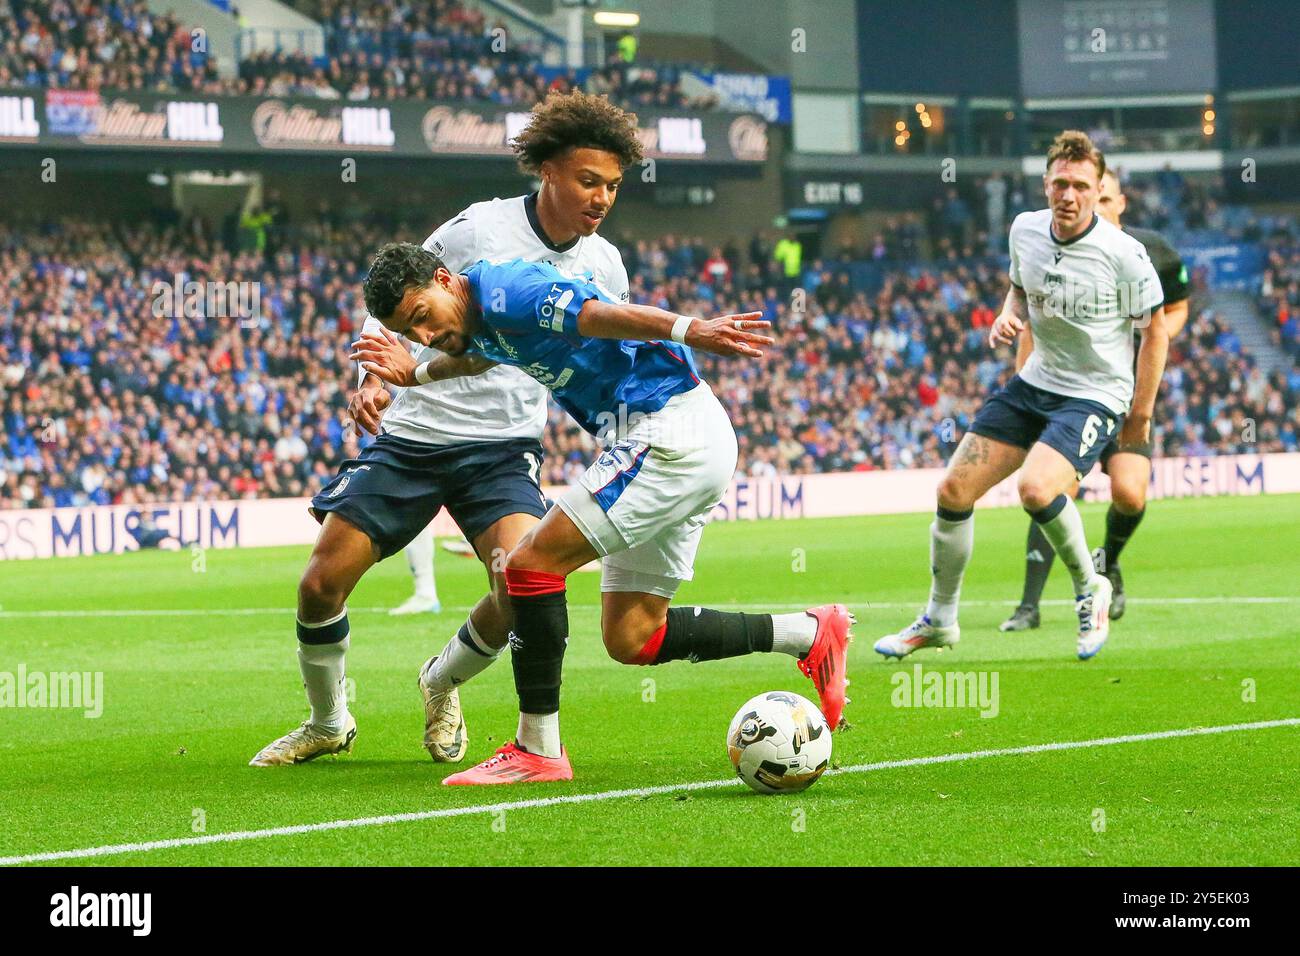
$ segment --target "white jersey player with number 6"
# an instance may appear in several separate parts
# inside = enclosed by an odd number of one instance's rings
[[[920,648],[952,646],[959,640],[957,613],[962,578],[973,548],[973,507],[991,488],[1019,469],[1018,490],[1021,502],[1071,573],[1078,623],[1077,656],[1092,658],[1107,641],[1112,584],[1094,569],[1079,512],[1068,492],[1093,466],[1113,436],[1128,444],[1145,441],[1168,347],[1159,278],[1142,244],[1094,213],[1106,160],[1083,132],[1067,131],[1057,137],[1048,153],[1044,189],[1050,208],[1019,215],[1010,229],[1010,292],[989,337],[992,345],[1010,345],[1031,328],[1035,348],[1024,368],[982,406],[939,485],[937,515],[931,527],[931,595],[925,611],[909,626],[876,642],[881,655],[900,658]],[[1133,332],[1143,328],[1135,383]]]

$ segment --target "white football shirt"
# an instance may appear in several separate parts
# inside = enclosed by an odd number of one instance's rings
[[[547,419],[548,390],[517,368],[501,365],[481,374],[401,389],[383,418],[383,431],[404,439],[439,445],[517,438],[540,438]],[[536,216],[536,194],[474,203],[428,236],[422,246],[441,258],[451,271],[462,271],[477,261],[503,262],[518,259],[548,263],[571,275],[588,275],[620,301],[628,301],[629,281],[618,250],[600,235],[582,236],[560,247],[550,244]],[[438,350],[413,347],[418,361],[427,361],[439,355]],[[363,327],[367,331],[382,329],[378,320],[368,316]]]
[[[1052,393],[1097,401],[1118,415],[1129,409],[1134,387],[1134,323],[1148,318],[1164,301],[1159,278],[1141,242],[1096,215],[1090,227],[1074,239],[1059,241],[1052,232],[1050,208],[1017,215],[1010,229],[1010,280],[1026,292],[1035,348],[1019,375],[1025,382]]]

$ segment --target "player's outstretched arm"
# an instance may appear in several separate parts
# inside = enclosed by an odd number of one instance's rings
[[[383,329],[379,334],[365,333],[353,345],[349,358],[360,363],[361,368],[386,382],[401,387],[412,387],[457,377],[479,375],[497,364],[482,356],[469,354],[454,356],[444,353],[427,362],[417,363],[400,337]]]
[[[763,355],[761,347],[774,344],[774,338],[752,330],[769,329],[772,323],[762,319],[762,312],[728,315],[712,319],[682,316],[651,306],[609,303],[593,297],[585,302],[578,316],[578,333],[586,337],[635,340],[651,342],[671,339],[702,351],[725,356],[739,355],[757,358]]]
[[[989,343],[992,348],[1013,344],[1028,322],[1028,305],[1025,290],[1012,282],[1002,309],[990,330]]]
[[[1143,328],[1137,361],[1136,381],[1131,408],[1120,435],[1120,448],[1143,444],[1148,442],[1152,415],[1166,361],[1169,342],[1169,333],[1165,321],[1163,308],[1157,308],[1151,316],[1149,323]]]
[[[464,354],[457,356],[442,353],[418,367],[415,374],[418,385],[452,378],[477,376],[495,367],[498,363],[483,356],[474,354]]]

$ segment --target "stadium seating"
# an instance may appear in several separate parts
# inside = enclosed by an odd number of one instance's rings
[[[359,289],[367,254],[393,235],[418,234],[424,228],[376,219],[342,229],[327,216],[284,229],[272,222],[260,253],[255,242],[225,243],[201,223],[148,222],[126,226],[76,219],[0,228],[0,508],[233,497],[290,496],[311,493],[368,440],[352,431],[344,409],[354,375],[345,348],[365,316]],[[622,242],[634,299],[696,315],[760,309],[775,319],[780,345],[761,364],[700,357],[705,375],[732,414],[741,441],[740,471],[753,475],[936,466],[945,462],[987,392],[1009,374],[1008,355],[987,349],[987,328],[1005,293],[1005,274],[988,260],[889,263],[872,291],[853,288],[845,262],[813,262],[805,277],[806,296],[788,297],[765,235],[714,247],[688,236]],[[1192,320],[1172,350],[1156,432],[1161,454],[1297,450],[1300,445],[1300,375],[1294,367],[1266,377],[1197,291]],[[246,329],[235,319],[174,318],[166,300],[178,272],[185,281],[259,277],[262,320]],[[592,458],[593,441],[554,407],[546,434],[545,481],[571,481]],[[1299,252],[1292,246],[1277,249],[1261,296],[1295,346]],[[1256,442],[1243,438],[1246,418],[1256,421]]]
[[[113,0],[103,3],[86,4],[67,0],[6,0],[0,4],[0,86],[20,85],[80,89],[178,90],[217,93],[228,89],[218,77],[214,63],[205,53],[192,51],[190,33],[172,15],[151,13],[143,0]]]
[[[1273,246],[1269,251],[1265,269],[1259,284],[1257,300],[1261,315],[1272,328],[1275,344],[1284,350],[1300,369],[1300,243],[1282,242]]]
[[[0,5],[0,87],[18,85],[76,89],[119,89],[275,96],[299,95],[352,100],[408,98],[530,106],[552,90],[582,89],[605,94],[626,107],[709,109],[716,101],[711,97],[688,99],[681,91],[675,66],[623,61],[615,52],[600,68],[577,71],[542,66],[540,50],[527,40],[510,36],[502,23],[487,24],[482,13],[452,0],[418,3],[394,0],[381,4],[334,0],[296,4],[324,25],[327,55],[319,58],[267,49],[252,51],[239,63],[237,77],[219,77],[215,56],[192,50],[190,31],[173,16],[151,13],[143,0],[115,0],[88,4],[67,0],[5,0]]]
[[[219,251],[210,239],[155,222],[117,230],[106,224],[67,221],[36,230],[0,232],[0,399],[4,438],[0,459],[0,507],[302,494],[318,485],[339,458],[358,449],[341,413],[350,376],[345,350],[360,306],[357,262],[320,252],[327,237],[334,248],[345,248],[342,235],[318,224],[305,229],[297,247],[269,245],[264,255]],[[243,330],[236,321],[171,316],[154,283],[163,283],[166,297],[178,272],[188,281],[239,274],[260,276],[262,327]],[[352,226],[361,248],[373,248],[381,236]]]

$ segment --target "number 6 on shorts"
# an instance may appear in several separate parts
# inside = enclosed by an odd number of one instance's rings
[[[1079,457],[1084,457],[1096,441],[1098,437],[1098,429],[1101,424],[1101,418],[1097,415],[1093,414],[1088,417],[1085,423],[1082,433],[1079,451]]]

